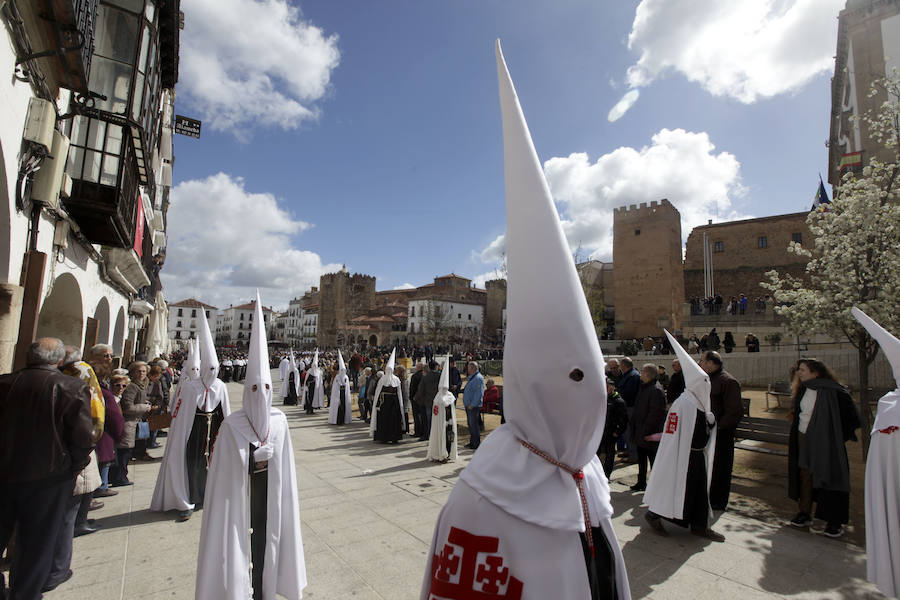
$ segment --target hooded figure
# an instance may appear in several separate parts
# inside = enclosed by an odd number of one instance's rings
[[[283,356],[279,364],[279,377],[283,382],[288,375],[290,368],[290,362],[287,356]],[[291,357],[293,353],[291,349]]]
[[[395,443],[401,439],[406,426],[400,379],[393,374],[396,351],[394,348],[384,369],[384,373],[377,383],[373,398],[372,416],[370,424],[370,433],[376,442],[384,442]]]
[[[231,413],[227,387],[217,376],[217,361],[212,339],[204,311],[200,311],[201,331],[197,343],[202,352],[193,347],[193,355],[189,354],[172,406],[172,420],[150,507],[154,511],[179,510],[178,521],[185,521],[190,518],[193,510],[203,505],[212,451],[221,423]]]
[[[339,371],[332,383],[329,407],[329,424],[336,424],[341,425],[350,423],[352,419],[352,410],[350,380],[346,372],[346,366],[340,351],[338,349],[338,365]]]
[[[891,365],[898,389],[888,393],[880,399],[872,432],[866,468],[865,491],[867,570],[868,580],[876,585],[885,596],[894,597],[900,596],[900,521],[897,508],[900,504],[900,433],[896,433],[900,427],[900,340],[885,330],[858,308],[854,307],[851,312],[879,344]]]
[[[277,594],[291,600],[300,600],[306,580],[294,456],[287,420],[283,412],[272,407],[272,381],[268,363],[265,327],[252,329],[243,398],[243,408],[230,415],[222,425],[211,467],[200,538],[195,594],[196,600],[221,600],[274,599]],[[262,322],[261,304],[257,295],[255,320]]]
[[[724,541],[724,537],[709,528],[710,509],[708,491],[715,450],[715,419],[710,407],[710,381],[708,376],[669,332],[664,331],[680,362],[685,381],[686,389],[673,403],[667,415],[655,462],[643,500],[649,508],[646,518],[657,532],[666,534],[659,518],[663,517],[681,526],[690,527],[693,533],[707,537],[715,541]]]
[[[441,373],[438,391],[433,400],[431,426],[428,449],[426,459],[438,462],[456,461],[458,457],[457,430],[456,410],[454,406],[455,396],[449,390],[449,357],[445,362]]]
[[[457,482],[437,521],[420,598],[506,597],[528,599],[564,598],[569,599],[630,598],[626,569],[613,530],[608,482],[595,452],[603,434],[606,407],[604,361],[574,263],[498,43],[496,49],[502,113],[506,183],[508,280],[507,329],[504,357],[506,423],[486,437]]]
[[[316,350],[313,359],[312,364],[306,371],[306,376],[304,382],[304,405],[307,414],[313,414],[314,409],[324,408],[324,388],[322,374],[321,370],[318,365],[318,350]]]
[[[287,368],[280,368],[281,376],[281,388],[284,405],[297,405],[298,401],[300,385],[300,375],[295,360],[293,351],[291,350],[287,364]],[[282,361],[283,366],[286,361]]]
[[[199,379],[200,371],[200,363],[199,340],[191,338],[188,341],[188,352],[182,367],[181,374],[173,397],[178,399],[182,385],[188,381],[195,381]],[[168,408],[170,413],[174,413],[177,403],[170,401]]]

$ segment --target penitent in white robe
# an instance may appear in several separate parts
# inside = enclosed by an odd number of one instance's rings
[[[221,403],[224,418],[231,414],[227,388],[221,380],[215,379],[208,393],[201,380],[184,378],[180,381],[174,401],[170,401],[173,418],[169,431],[163,456],[150,506],[150,511],[193,510],[194,504],[189,502],[189,487],[185,453],[195,419],[195,414],[198,407],[207,412],[212,411]]]
[[[872,434],[866,468],[865,494],[867,567],[867,577],[885,596],[896,597],[900,594],[900,439],[900,391],[895,390],[881,398]]]
[[[251,597],[249,512],[248,495],[250,444],[258,442],[243,409],[231,414],[221,425],[214,452],[206,490],[198,557],[195,600],[246,600]],[[268,460],[268,480],[266,545],[263,576],[263,598],[275,600],[276,593],[290,600],[299,600],[306,585],[305,563],[302,542],[295,464],[287,419],[280,410],[272,408],[270,413],[268,445],[273,453]]]
[[[352,409],[351,390],[349,377],[345,374],[339,374],[333,379],[329,407],[329,413],[328,424],[337,424],[338,413],[340,402],[340,389],[344,388],[344,404],[345,408],[343,424],[349,424],[352,420]]]
[[[405,430],[405,421],[403,420],[404,410],[401,385],[399,378],[395,375],[391,375],[389,379],[386,375],[380,378],[376,386],[374,397],[374,402],[377,404],[382,388],[386,386],[396,388],[397,392],[397,397],[399,404],[399,413],[401,421],[401,430]],[[373,406],[372,410],[369,433],[370,437],[374,437],[377,426],[378,415],[380,411],[377,407]]]
[[[448,392],[447,394],[437,394],[433,402],[432,411],[431,427],[429,437],[429,444],[426,456],[427,460],[439,462],[446,461],[456,461],[458,457],[458,438],[456,411],[453,405],[454,394]],[[453,441],[450,452],[447,451],[446,432],[447,423],[446,410],[448,406],[452,406],[451,411]]]
[[[684,506],[687,475],[693,434],[698,412],[703,407],[690,390],[686,390],[673,404],[668,413],[659,447],[644,497],[644,502],[654,514],[673,519],[682,519]],[[706,461],[707,485],[708,490],[710,480],[715,449],[716,432],[714,427],[710,432],[709,441],[704,451]]]

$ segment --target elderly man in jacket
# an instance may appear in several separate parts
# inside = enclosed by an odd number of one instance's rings
[[[718,352],[708,350],[699,359],[699,366],[709,375],[711,387],[710,395],[711,407],[717,421],[715,455],[710,480],[709,495],[711,509],[723,511],[727,508],[730,491],[734,457],[734,440],[736,428],[743,414],[740,383],[723,368],[723,361]]]
[[[478,448],[480,444],[480,413],[483,401],[484,385],[484,379],[480,372],[478,363],[474,361],[470,361],[467,366],[468,379],[463,392],[463,403],[466,411],[468,428],[470,433],[470,442],[465,447],[474,450]]]
[[[14,373],[0,376],[0,515],[0,551],[5,549],[15,528],[17,532],[17,545],[10,572],[11,598],[39,598],[51,567],[56,541],[66,508],[72,496],[75,477],[88,463],[93,446],[90,392],[86,383],[58,372],[58,368],[65,356],[64,344],[57,338],[40,338],[30,345],[26,354],[26,367]]]

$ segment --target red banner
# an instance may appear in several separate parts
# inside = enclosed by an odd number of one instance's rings
[[[137,202],[137,211],[136,218],[135,235],[133,247],[138,256],[142,258],[144,231],[145,226],[144,222],[143,203],[142,198],[138,195]]]

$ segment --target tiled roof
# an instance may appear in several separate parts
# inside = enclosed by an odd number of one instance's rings
[[[179,307],[196,308],[200,308],[217,310],[217,307],[206,304],[199,301],[193,298],[189,298],[175,303],[170,303],[169,306]]]

